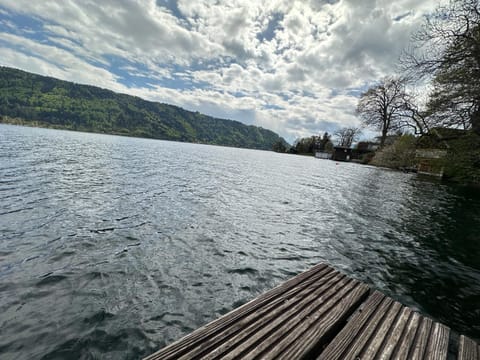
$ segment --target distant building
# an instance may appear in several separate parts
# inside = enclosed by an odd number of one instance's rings
[[[317,151],[315,153],[315,157],[321,159],[330,159],[332,158],[332,154],[327,152]]]
[[[332,160],[337,161],[350,161],[352,157],[352,149],[347,147],[335,146],[334,149],[332,156]]]
[[[361,141],[363,142],[358,142],[356,149],[359,153],[365,153],[374,151],[378,150],[379,146],[379,143],[375,142],[365,141]]]

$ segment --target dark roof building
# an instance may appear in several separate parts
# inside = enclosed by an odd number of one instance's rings
[[[352,149],[347,147],[336,146],[334,149],[332,156],[332,160],[339,161],[350,161],[352,157]]]

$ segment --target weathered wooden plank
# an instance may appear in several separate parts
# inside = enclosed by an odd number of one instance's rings
[[[473,340],[463,335],[460,336],[460,337],[458,353],[458,360],[480,360],[480,346],[476,344]]]
[[[347,277],[328,266],[320,264],[203,327],[145,359],[201,359],[299,359],[306,358],[351,360],[356,359],[438,359],[443,360],[447,358],[450,331],[448,327],[426,318],[377,291],[368,296],[370,290],[366,285]],[[458,353],[459,359],[480,360],[480,348],[474,341],[461,335]]]
[[[174,359],[187,352],[193,347],[200,345],[204,342],[206,337],[217,334],[234,322],[241,318],[254,312],[261,307],[266,305],[273,300],[277,299],[286,292],[300,285],[305,281],[311,278],[315,278],[318,274],[323,275],[334,270],[325,264],[319,264],[289,280],[238,308],[228,313],[216,320],[198,329],[185,337],[178,340],[157,352],[145,358],[146,360],[163,359]],[[300,287],[299,291],[303,288]]]
[[[405,312],[400,303],[394,302],[390,310],[384,318],[382,323],[377,329],[375,334],[371,337],[368,343],[364,347],[359,357],[362,359],[374,359],[378,352],[380,356],[385,355],[384,359],[389,359],[390,355],[393,351],[393,349],[400,336],[404,326],[408,317],[408,314],[405,318]]]
[[[391,308],[393,307],[394,303],[393,299],[389,298],[385,298],[383,303],[377,310],[369,320],[362,330],[357,336],[354,342],[350,346],[346,353],[341,358],[346,360],[351,359],[357,359],[366,345],[367,345],[370,338],[374,337],[377,327],[383,322],[384,318],[388,316]]]
[[[437,360],[443,360],[447,358],[448,352],[448,348],[450,329],[442,324],[435,322],[432,327],[430,334],[427,348],[424,356],[424,360],[430,360],[428,359]]]
[[[367,296],[369,289],[366,285],[357,283],[354,289],[350,291],[348,295],[344,296],[338,300],[332,299],[331,304],[337,303],[332,307],[327,303],[325,307],[328,307],[323,314],[318,309],[294,331],[288,331],[288,335],[267,354],[267,358],[273,358],[283,347],[283,351],[278,358],[281,359],[294,359],[314,356],[314,352],[319,352],[324,345],[333,337],[334,333],[341,329],[349,316],[357,309],[359,305]]]
[[[357,337],[368,323],[369,319],[376,314],[383,312],[390,306],[391,301],[378,291],[375,291],[357,311],[348,322],[344,328],[324,350],[318,357],[318,359],[323,359],[327,360],[334,359],[343,359],[346,352],[348,351],[351,344]]]
[[[392,358],[400,360],[409,360],[408,354],[409,356],[410,349],[414,341],[417,330],[421,319],[421,315],[416,312],[414,312],[410,310],[410,315],[406,326],[398,344],[392,357]],[[387,357],[381,356],[381,359],[388,359]]]
[[[431,328],[433,323],[431,319],[422,317],[415,337],[414,344],[412,344],[412,351],[409,358],[413,360],[419,360],[423,359],[428,342]]]
[[[333,272],[326,277],[313,284],[305,291],[300,292],[288,299],[281,298],[282,301],[274,307],[263,313],[257,313],[251,314],[255,319],[244,326],[241,330],[226,338],[220,339],[221,341],[217,342],[217,346],[211,350],[210,354],[206,354],[206,358],[211,359],[226,353],[235,347],[238,343],[243,342],[244,347],[248,345],[247,339],[252,341],[256,335],[257,337],[261,335],[260,329],[265,326],[274,321],[281,322],[284,317],[290,314],[294,314],[298,308],[307,304],[323,294],[327,290],[333,286],[345,281],[345,276],[337,272]]]
[[[373,303],[373,294],[365,304],[367,311],[359,310],[352,318],[344,329],[338,334],[321,354],[319,359],[360,359],[364,360],[371,359],[446,359],[448,348],[449,332],[448,328],[431,320],[412,313],[412,310],[389,298],[384,298],[376,307]]]
[[[296,303],[326,284],[340,280],[342,275],[328,267],[327,271],[318,273],[322,276],[310,278],[308,282],[303,283],[263,307],[231,324],[220,333],[204,340],[200,345],[188,352],[185,357],[199,356],[219,347],[222,344],[232,343],[228,340],[241,331],[240,336],[248,336],[251,328],[256,321],[264,321],[269,317],[274,317],[285,309],[292,306]]]
[[[314,304],[322,304],[324,299],[328,299],[335,295],[340,296],[346,292],[351,281],[342,274],[337,274],[333,280],[318,288],[318,289],[306,297],[288,307],[283,306],[279,308],[274,312],[256,322],[236,336],[226,342],[206,357],[208,359],[212,359],[221,357],[227,359],[243,356],[251,351],[254,351],[247,356],[252,358],[263,350],[262,341],[268,337],[268,341],[265,343],[269,346],[277,341],[279,332],[277,331],[283,325],[288,322],[287,328],[303,320],[310,312],[310,307]],[[285,334],[282,331],[281,335]]]

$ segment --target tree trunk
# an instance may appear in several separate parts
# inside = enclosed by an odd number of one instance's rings
[[[480,135],[480,109],[477,109],[476,111],[472,113],[470,120],[471,122],[472,130],[478,135]]]
[[[387,130],[385,127],[382,131],[382,133],[380,141],[380,148],[383,148],[384,146],[387,135]]]

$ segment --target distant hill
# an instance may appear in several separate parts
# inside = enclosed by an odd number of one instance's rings
[[[93,86],[81,85],[5,67],[0,67],[0,122],[94,132],[160,139],[249,148],[271,150],[274,144],[281,142],[286,144],[285,140],[272,131],[255,126],[248,126],[240,122],[216,118],[190,111],[171,105],[147,101],[137,97],[118,93]]]

